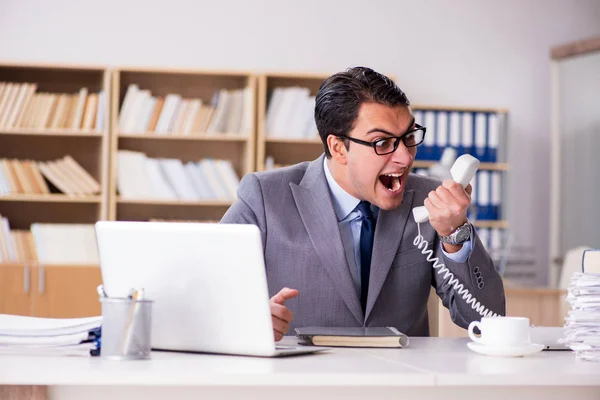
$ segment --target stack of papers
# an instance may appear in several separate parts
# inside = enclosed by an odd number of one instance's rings
[[[565,334],[564,343],[576,352],[576,357],[582,359],[593,361],[600,361],[600,273],[575,273],[572,278],[568,290],[567,300],[570,305],[570,310],[565,320]]]
[[[0,354],[62,355],[100,355],[101,326],[102,317],[64,319],[42,318],[23,316],[0,314]]]

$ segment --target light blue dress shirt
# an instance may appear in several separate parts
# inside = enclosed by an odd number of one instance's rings
[[[338,220],[338,224],[347,261],[350,268],[356,290],[360,297],[360,248],[361,214],[356,208],[360,201],[342,189],[332,176],[327,164],[327,157],[324,160],[324,169],[327,181],[332,197],[334,209]],[[439,243],[445,256],[456,262],[465,262],[470,255],[473,245],[472,241],[474,236],[471,228],[471,236],[469,240],[463,244],[462,248],[457,253],[447,253]],[[376,206],[371,205],[371,209],[376,220],[377,219],[379,210]]]

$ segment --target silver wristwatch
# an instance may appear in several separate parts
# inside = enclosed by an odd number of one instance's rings
[[[455,229],[450,235],[446,236],[441,236],[440,234],[440,239],[442,242],[454,245],[460,245],[469,240],[471,232],[471,228],[468,221],[462,225]]]

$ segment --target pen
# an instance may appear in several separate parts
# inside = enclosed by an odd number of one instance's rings
[[[102,284],[99,284],[97,288],[97,292],[100,297],[100,298],[104,298],[109,297],[104,289]]]
[[[144,299],[144,289],[135,289],[129,297],[132,299],[132,307],[131,307],[127,326],[125,332],[122,348],[122,352],[123,356],[127,356],[130,350],[131,344],[133,340],[133,336],[135,323],[136,318],[139,313],[140,306],[138,302]]]

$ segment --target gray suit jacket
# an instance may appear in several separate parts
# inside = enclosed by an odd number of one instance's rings
[[[376,226],[366,312],[363,314],[344,251],[336,217],[324,172],[323,155],[317,160],[271,171],[248,174],[242,179],[238,191],[238,198],[222,218],[221,223],[247,223],[256,225],[261,229],[269,291],[271,297],[284,287],[299,289],[299,296],[285,303],[294,314],[292,328],[304,326],[393,326],[411,336],[429,336],[427,303],[431,285],[435,287],[454,322],[465,328],[470,322],[481,318],[443,277],[435,272],[426,257],[413,243],[418,229],[411,212],[414,206],[422,205],[429,192],[438,186],[439,182],[413,174],[409,174],[402,204],[399,208],[390,211],[380,210]],[[502,281],[486,251],[476,236],[471,255],[465,263],[457,263],[443,256],[435,230],[428,224],[421,224],[421,232],[441,261],[482,305],[499,314],[505,314],[505,301]]]

